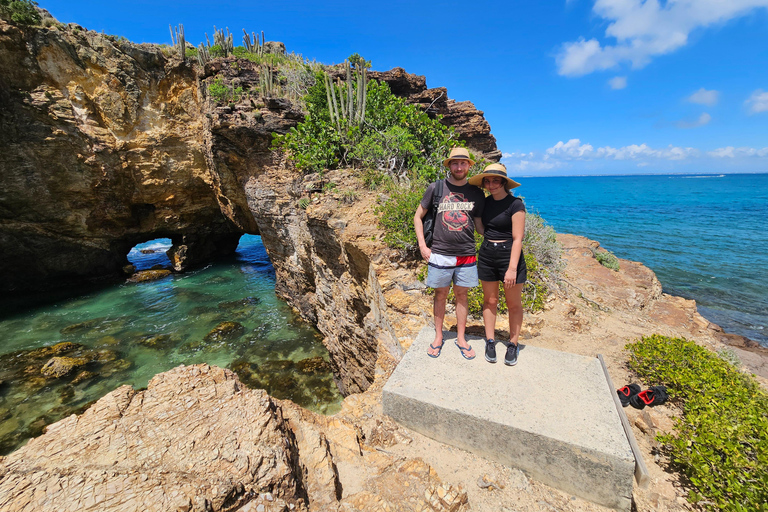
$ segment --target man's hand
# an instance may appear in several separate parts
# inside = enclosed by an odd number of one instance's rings
[[[426,246],[420,246],[420,252],[423,258],[428,262],[430,258],[431,254],[431,249],[425,245]]]

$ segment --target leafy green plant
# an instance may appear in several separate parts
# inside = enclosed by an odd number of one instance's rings
[[[303,210],[306,210],[309,204],[309,199],[307,198],[300,198],[298,202],[298,207]]]
[[[600,251],[593,248],[592,251],[594,256],[599,263],[604,266],[614,271],[619,271],[619,262],[617,257],[611,252],[606,250]]]
[[[224,82],[222,75],[217,75],[209,85],[208,88],[208,92],[212,100],[218,103],[222,103],[237,102],[242,96],[244,92],[242,87],[236,86],[237,80],[239,79],[234,79],[232,84],[228,87]]]
[[[407,183],[417,180],[428,180],[441,173],[441,163],[450,148],[458,144],[455,132],[427,115],[418,106],[406,104],[404,99],[394,96],[386,83],[371,81],[366,83],[364,100],[354,94],[363,86],[352,86],[354,102],[365,111],[362,123],[360,117],[330,116],[335,97],[337,105],[334,111],[340,111],[339,102],[350,104],[349,85],[345,96],[336,89],[336,97],[329,91],[337,85],[330,85],[324,73],[315,74],[314,85],[310,86],[304,99],[307,110],[305,121],[285,135],[275,137],[274,145],[288,151],[292,160],[298,169],[308,172],[317,172],[343,165],[375,172],[399,182]],[[367,182],[378,185],[382,181],[375,177]]]
[[[671,397],[682,406],[683,417],[676,422],[674,433],[666,433],[658,436],[674,468],[680,470],[687,478],[690,486],[689,499],[709,510],[745,511],[768,511],[768,396],[751,374],[746,374],[708,350],[688,340],[652,334],[626,346],[630,353],[629,365],[644,381],[665,385]]]
[[[31,0],[0,0],[0,14],[8,18],[15,23],[22,25],[35,25],[40,24],[42,18],[36,8],[38,3]]]

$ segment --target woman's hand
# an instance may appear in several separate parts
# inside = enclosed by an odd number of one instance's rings
[[[509,268],[505,274],[504,279],[504,287],[509,288],[513,287],[516,283],[516,269]]]

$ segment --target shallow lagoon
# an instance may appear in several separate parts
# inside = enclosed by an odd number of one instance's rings
[[[339,410],[341,399],[328,364],[328,354],[321,342],[321,335],[300,319],[274,292],[274,271],[258,236],[244,236],[234,257],[185,274],[173,275],[157,281],[115,286],[14,314],[0,320],[0,453],[8,453],[29,437],[39,435],[43,426],[76,412],[120,385],[129,384],[138,389],[145,387],[153,376],[181,364],[207,363],[236,370],[245,384],[267,390],[273,397],[290,399],[311,410],[331,414]],[[44,378],[39,367],[51,358],[49,353],[37,361],[30,350],[54,345],[69,341],[83,347],[60,355],[87,358],[89,363],[61,378]],[[128,257],[140,270],[168,262],[164,252],[170,245],[170,240],[159,240],[137,246]],[[241,326],[228,335],[208,336],[221,322],[235,322]]]

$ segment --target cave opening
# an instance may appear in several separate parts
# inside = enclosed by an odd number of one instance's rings
[[[127,256],[130,263],[134,266],[137,271],[162,268],[171,270],[172,266],[166,252],[172,247],[173,243],[170,238],[157,238],[138,244],[131,248]]]

